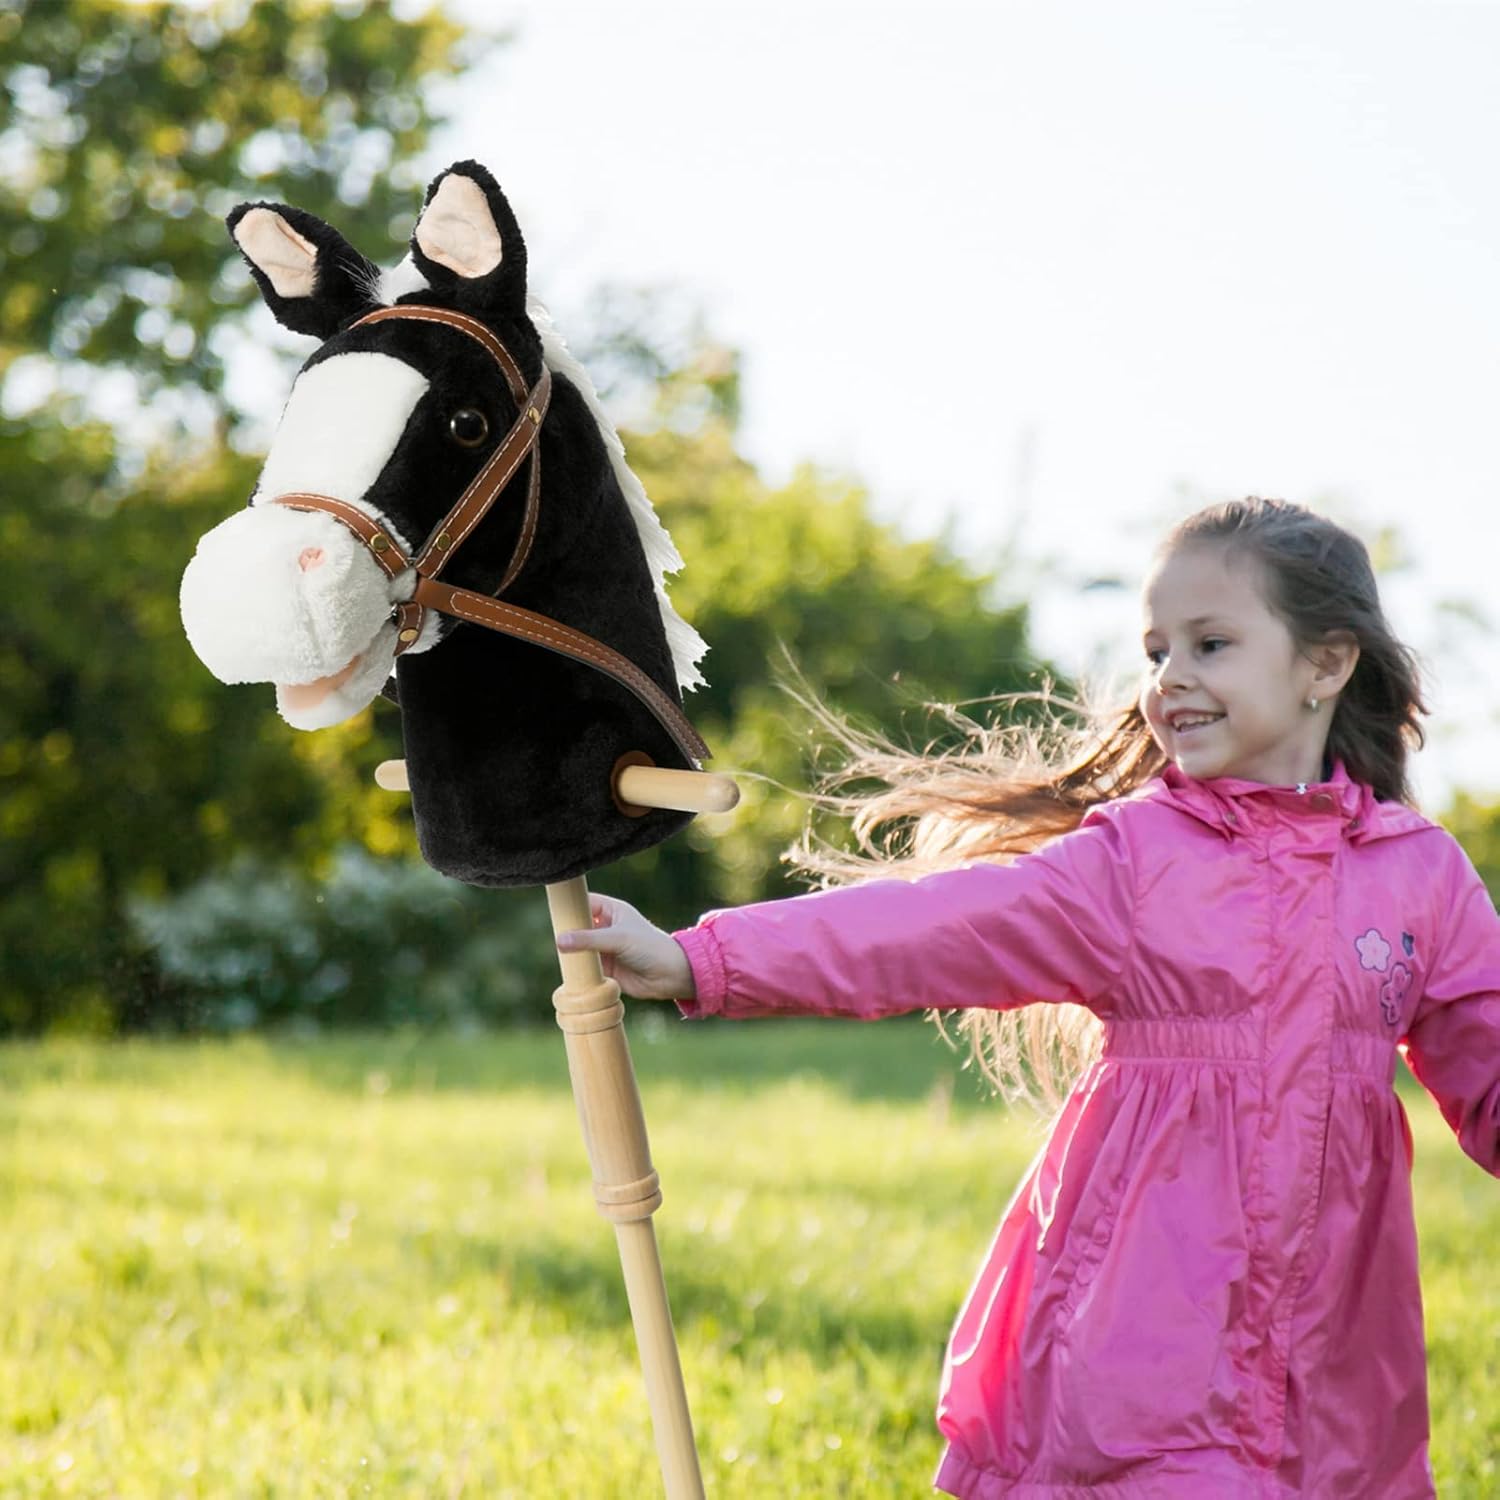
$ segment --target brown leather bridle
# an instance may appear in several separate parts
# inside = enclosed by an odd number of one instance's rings
[[[327,495],[297,491],[273,497],[273,502],[297,510],[325,512],[348,528],[368,549],[378,566],[392,579],[410,567],[418,574],[412,597],[393,606],[398,657],[418,639],[427,609],[480,625],[587,664],[623,684],[650,709],[690,762],[709,759],[709,749],[680,709],[654,680],[623,655],[588,635],[541,614],[440,581],[438,576],[529,456],[530,467],[524,513],[516,545],[495,593],[503,592],[524,567],[536,533],[540,495],[539,431],[550,401],[551,371],[544,365],[536,385],[529,388],[515,360],[494,332],[476,319],[448,309],[415,303],[378,309],[349,325],[353,328],[393,319],[442,324],[460,331],[481,344],[497,364],[519,409],[518,417],[498,447],[411,561],[394,539],[360,508]]]

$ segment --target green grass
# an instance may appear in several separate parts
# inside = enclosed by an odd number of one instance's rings
[[[514,1036],[0,1046],[0,1495],[21,1497],[652,1496],[660,1481],[611,1230],[594,1208],[559,1033]],[[680,1026],[640,1011],[631,1037],[666,1202],[656,1220],[708,1490],[711,1497],[887,1496],[924,1494],[939,1451],[931,1410],[945,1332],[999,1213],[1037,1144],[1037,1134],[984,1100],[929,1028],[907,1023]],[[1411,1094],[1432,1370],[1435,1466],[1444,1500],[1500,1494],[1500,1294],[1493,1274],[1500,1193],[1459,1151],[1426,1099]]]

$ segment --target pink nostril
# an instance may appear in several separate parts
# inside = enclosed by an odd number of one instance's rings
[[[322,566],[326,559],[324,551],[321,547],[307,547],[299,554],[298,563],[300,569],[305,573]]]

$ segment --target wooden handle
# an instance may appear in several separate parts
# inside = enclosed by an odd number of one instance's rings
[[[624,1011],[617,982],[604,976],[597,952],[557,953],[563,982],[553,995],[557,1023],[564,1033],[573,1092],[592,1172],[598,1210],[613,1223],[647,1394],[667,1500],[703,1500],[704,1492],[684,1382],[652,1218],[662,1199],[658,1175],[652,1165],[639,1092],[622,1024]],[[690,811],[726,811],[738,802],[738,787],[727,775],[629,765],[616,778],[616,794],[634,805]],[[546,886],[554,934],[591,927],[588,890],[583,876]],[[374,779],[386,791],[410,790],[404,759],[379,764]]]
[[[658,1175],[652,1165],[639,1093],[622,1024],[624,1012],[617,983],[604,977],[597,952],[558,953],[563,982],[553,996],[558,1025],[564,1032],[573,1091],[591,1167],[598,1211],[613,1222],[647,1393],[667,1500],[703,1500],[703,1487],[679,1357],[651,1215],[662,1202]],[[546,886],[554,934],[591,927],[588,891],[583,876]]]
[[[622,768],[616,779],[616,793],[620,800],[637,806],[697,813],[717,813],[731,810],[739,801],[739,789],[732,778],[723,774],[635,765]]]
[[[616,779],[616,792],[621,801],[640,807],[661,808],[697,813],[717,813],[731,810],[739,801],[739,789],[732,778],[721,774],[643,766],[626,766]],[[410,791],[405,760],[388,760],[378,765],[373,776],[378,786],[389,791]]]
[[[387,791],[400,792],[409,792],[409,784],[406,766],[404,759],[382,761],[375,769],[374,778],[378,786]]]

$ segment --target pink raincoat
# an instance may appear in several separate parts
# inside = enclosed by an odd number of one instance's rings
[[[889,880],[716,913],[678,936],[693,966],[697,997],[687,1014],[826,1014],[871,1018],[924,1008],[1076,1001],[1104,1020],[1103,1058],[1083,1076],[1003,1219],[952,1333],[941,1385],[938,1422],[948,1442],[935,1484],[968,1500],[1120,1497],[1356,1497],[1391,1500],[1431,1496],[1424,1344],[1410,1180],[1411,1136],[1392,1083],[1398,1049],[1435,1098],[1467,1154],[1500,1174],[1500,918],[1452,836],[1403,806],[1379,802],[1336,767],[1331,781],[1302,791],[1235,780],[1195,781],[1171,769],[1136,794],[1093,810],[1078,830],[1008,865],[978,863],[916,881]]]

